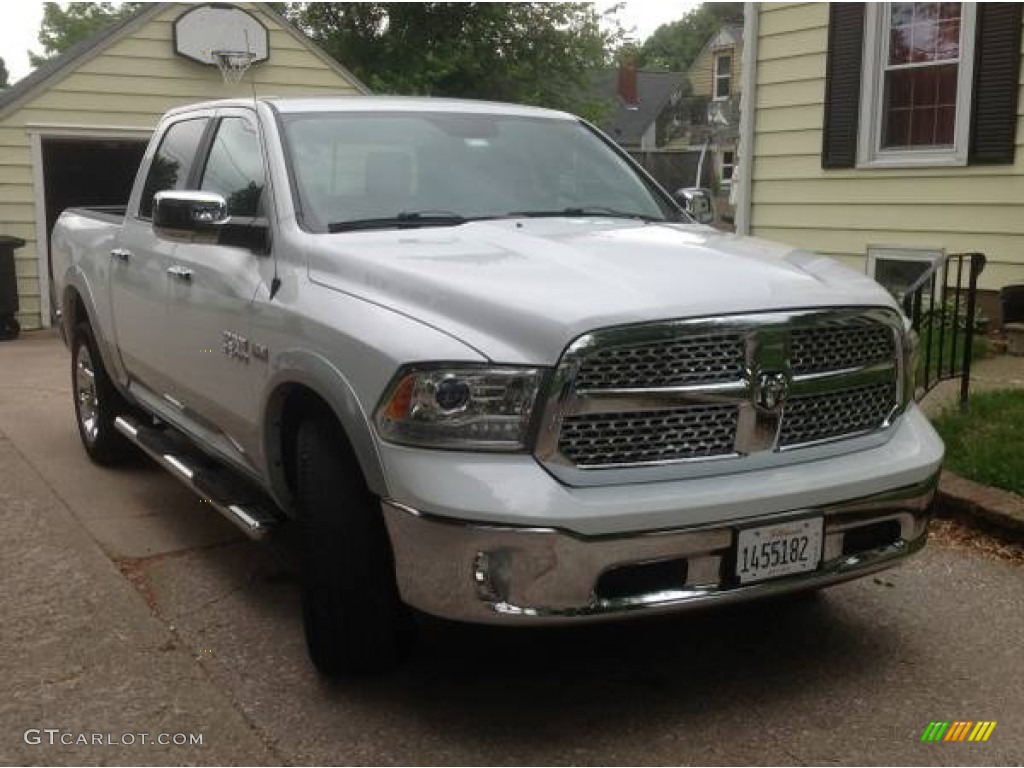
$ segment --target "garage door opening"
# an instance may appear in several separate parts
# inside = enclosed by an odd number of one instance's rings
[[[110,206],[123,209],[129,198],[136,174],[147,146],[148,140],[117,138],[105,139],[45,138],[41,142],[45,204],[45,231],[48,239],[61,212],[67,208],[79,206]],[[53,285],[51,260],[46,258],[50,280],[48,284]],[[51,308],[57,307],[51,295]]]

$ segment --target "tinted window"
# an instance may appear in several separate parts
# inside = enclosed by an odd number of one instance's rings
[[[231,216],[253,217],[259,214],[260,199],[264,185],[264,169],[259,137],[255,124],[248,119],[231,117],[222,120],[211,148],[200,186],[202,190],[217,192],[226,198]]]
[[[139,215],[146,218],[151,217],[154,195],[158,192],[168,190],[179,190],[185,187],[190,169],[208,120],[203,118],[182,121],[171,126],[165,134],[156,153],[153,158],[144,187],[139,207]]]

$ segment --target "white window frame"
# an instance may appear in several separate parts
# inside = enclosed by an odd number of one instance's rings
[[[720,161],[721,173],[721,186],[724,188],[731,188],[732,181],[735,176],[736,164],[736,149],[725,149],[721,151]],[[725,163],[725,157],[726,153],[732,154],[733,163]],[[730,167],[732,171],[729,178],[725,178],[725,169]]]
[[[732,63],[733,49],[727,49],[715,53],[712,62],[712,95],[713,101],[726,101],[732,94],[732,72],[733,68]],[[729,72],[725,74],[719,74],[719,63],[722,58],[728,56],[730,60]],[[729,93],[720,96],[718,89],[719,81],[723,79],[728,79],[729,83]]]
[[[886,261],[907,262],[920,262],[936,268],[932,276],[930,290],[937,297],[941,287],[941,265],[947,256],[944,248],[938,247],[907,246],[880,244],[868,244],[866,250],[867,254],[866,267],[866,274],[873,279],[877,279],[877,271],[878,263]]]
[[[976,3],[963,2],[961,11],[960,44],[954,141],[952,147],[883,149],[881,145],[884,113],[884,62],[888,61],[889,47],[888,23],[891,3],[868,3],[866,9],[864,45],[861,87],[860,122],[858,134],[858,167],[870,168],[963,166],[967,164],[970,123],[975,44]]]

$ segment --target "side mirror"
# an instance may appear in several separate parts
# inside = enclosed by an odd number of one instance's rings
[[[192,234],[211,234],[230,220],[227,203],[223,196],[212,192],[192,191],[160,191],[154,196],[153,215],[153,225],[156,235],[170,239],[183,239],[192,240]]]
[[[227,202],[221,194],[204,191],[161,191],[154,196],[153,215],[153,227],[155,235],[165,239],[191,243],[214,244],[244,248],[261,256],[269,253],[270,230],[265,219],[258,217],[233,217],[229,214]]]
[[[673,194],[674,198],[695,221],[702,224],[710,224],[714,219],[714,212],[711,191],[707,189],[695,187],[680,188]]]

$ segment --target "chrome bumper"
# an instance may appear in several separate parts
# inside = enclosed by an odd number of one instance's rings
[[[584,537],[552,528],[520,528],[478,524],[427,515],[390,500],[381,503],[393,546],[399,588],[404,602],[424,612],[450,619],[481,623],[540,624],[673,612],[704,605],[720,604],[828,585],[889,567],[925,546],[930,506],[938,476],[917,485],[833,505],[734,521],[730,524],[604,537]],[[816,515],[824,516],[823,557],[817,570],[741,586],[732,576],[736,534],[739,528]],[[679,584],[633,594],[601,595],[598,590],[599,578],[608,571],[664,561],[679,561]],[[899,532],[886,541],[871,541],[870,531],[895,530]],[[858,536],[869,545],[863,549],[857,547]]]

